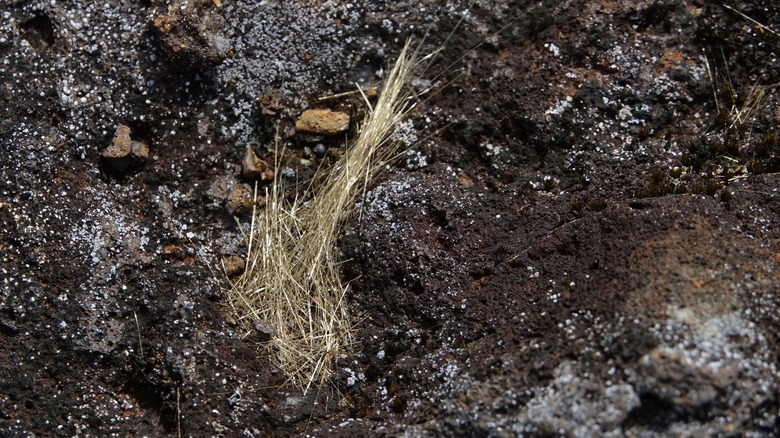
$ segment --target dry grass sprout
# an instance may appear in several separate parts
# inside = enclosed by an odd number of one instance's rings
[[[247,331],[259,330],[270,336],[262,342],[269,350],[274,361],[289,377],[292,383],[306,390],[330,377],[334,362],[351,342],[353,328],[346,302],[348,287],[340,278],[337,238],[344,222],[353,212],[354,206],[384,164],[397,155],[397,145],[390,139],[396,128],[413,107],[407,85],[409,75],[417,63],[417,54],[407,42],[393,67],[386,76],[377,101],[361,124],[357,137],[345,153],[325,174],[320,173],[313,179],[325,181],[309,201],[297,196],[290,201],[280,176],[278,154],[274,184],[267,192],[265,209],[253,211],[245,272],[233,285],[227,296],[232,314]]]

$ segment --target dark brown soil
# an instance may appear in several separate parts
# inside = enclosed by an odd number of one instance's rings
[[[780,424],[777,365],[780,353],[780,216],[780,12],[756,0],[722,6],[700,1],[574,2],[470,1],[320,2],[193,1],[183,6],[163,1],[43,2],[13,0],[0,7],[0,224],[0,436],[624,436],[775,436]],[[407,37],[426,33],[422,54],[441,49],[431,67],[415,74],[417,91],[433,86],[397,136],[410,150],[371,187],[341,237],[345,280],[354,279],[349,303],[359,323],[353,350],[340,359],[332,384],[302,393],[225,317],[220,259],[245,251],[240,230],[223,206],[229,190],[246,181],[239,167],[247,146],[270,161],[277,135],[288,150],[287,176],[306,180],[324,153],[330,161],[343,149],[343,138],[313,138],[294,133],[294,121],[305,107],[330,107],[360,118],[366,109],[355,96],[318,103],[316,98],[379,82]],[[132,140],[148,144],[152,157],[119,171],[101,158],[119,124],[132,128]]]

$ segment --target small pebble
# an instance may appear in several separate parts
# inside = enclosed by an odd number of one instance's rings
[[[319,158],[321,158],[325,156],[327,152],[327,147],[323,144],[322,143],[318,143],[315,147],[313,151],[314,155]]]

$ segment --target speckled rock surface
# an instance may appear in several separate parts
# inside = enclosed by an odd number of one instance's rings
[[[780,12],[756,0],[720,5],[698,1],[537,2],[502,0],[444,1],[194,1],[177,3],[166,1],[10,1],[0,6],[0,430],[2,436],[594,436],[773,436],[780,427],[779,383],[780,331],[780,95]],[[440,50],[433,64],[411,78],[419,99],[415,112],[393,136],[409,150],[372,185],[340,239],[344,279],[354,279],[348,300],[359,323],[353,349],[341,358],[332,384],[302,394],[224,314],[222,260],[243,255],[248,216],[238,210],[240,227],[224,206],[231,189],[258,178],[241,174],[247,148],[268,164],[284,149],[280,178],[301,182],[344,152],[342,134],[311,143],[294,132],[295,121],[305,108],[325,107],[351,116],[350,136],[367,110],[358,94],[320,102],[318,98],[376,85],[408,36],[423,36],[422,54]],[[119,125],[128,127],[132,141],[150,146],[143,164],[118,171],[102,158]],[[154,20],[179,15],[183,33],[155,33]],[[192,38],[178,59],[169,37]]]

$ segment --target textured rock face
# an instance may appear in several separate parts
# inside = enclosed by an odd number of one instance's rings
[[[780,31],[780,12],[754,0],[727,7],[703,2],[534,2],[472,1],[273,2],[241,1],[8,1],[0,11],[0,436],[303,436],[505,436],[559,434],[570,436],[771,435],[780,429],[777,366],[780,349],[780,272],[778,95],[780,68],[773,31]],[[377,85],[407,36],[428,31],[421,53],[437,52],[433,65],[416,73],[417,109],[392,137],[410,149],[367,191],[341,237],[343,279],[352,281],[348,299],[360,323],[330,385],[302,395],[255,345],[273,336],[273,325],[261,323],[245,334],[225,315],[221,289],[242,267],[255,183],[260,194],[274,177],[292,188],[305,187],[313,170],[344,153],[343,138],[368,110],[357,94],[321,102],[316,99]],[[330,128],[314,128],[316,143],[294,133],[303,109],[327,104]]]

